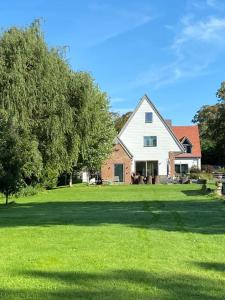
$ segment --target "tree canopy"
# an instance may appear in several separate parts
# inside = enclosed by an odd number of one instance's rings
[[[225,143],[224,145],[225,137],[225,84],[223,81],[221,85],[217,92],[218,102],[214,105],[208,106],[210,105],[205,105],[198,111],[194,117],[193,122],[199,124],[201,142],[202,152],[202,162],[206,164],[220,164],[225,165]]]
[[[115,128],[117,132],[118,133],[119,133],[132,114],[132,112],[127,112],[124,114],[120,115],[119,113],[113,112],[111,112]]]
[[[58,176],[64,172],[70,173],[74,167],[78,165],[90,168],[98,168],[111,150],[112,141],[115,134],[112,124],[112,120],[109,110],[108,96],[102,92],[89,73],[73,71],[65,59],[65,55],[62,49],[49,48],[46,43],[38,21],[34,21],[28,28],[20,28],[14,27],[4,32],[0,38],[0,109],[6,120],[13,120],[19,129],[15,130],[9,125],[10,136],[21,141],[19,148],[26,144],[27,137],[37,157],[40,156],[38,172],[34,172],[37,179],[50,186],[55,184]],[[4,122],[2,117],[0,127],[5,128]],[[0,148],[5,143],[2,136]],[[2,130],[1,135],[6,134],[6,129]],[[27,169],[31,170],[34,166],[28,165]],[[21,133],[26,132],[26,136]]]

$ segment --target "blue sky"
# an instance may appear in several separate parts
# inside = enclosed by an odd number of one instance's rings
[[[190,124],[194,114],[203,104],[211,104],[216,102],[216,92],[224,78],[225,62],[225,1],[221,0],[125,0],[85,0],[81,1],[73,0],[9,0],[0,2],[0,26],[2,31],[13,25],[24,26],[28,25],[36,18],[43,18],[42,28],[49,46],[68,46],[67,58],[74,70],[83,70],[91,72],[101,88],[110,95],[112,110],[123,112],[133,110],[140,98],[147,93],[164,117],[172,119],[175,125]]]

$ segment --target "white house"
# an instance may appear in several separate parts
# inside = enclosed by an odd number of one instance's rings
[[[103,165],[101,171],[102,179],[113,181],[116,177],[119,181],[128,183],[131,182],[131,174],[138,174],[145,177],[149,176],[162,178],[175,175],[175,173],[186,173],[194,166],[201,168],[201,155],[198,126],[177,126],[173,127],[169,121],[164,120],[159,112],[146,94],[140,101],[133,113],[120,132],[115,142],[114,150],[109,158]]]

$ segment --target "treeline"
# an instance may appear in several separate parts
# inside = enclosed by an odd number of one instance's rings
[[[80,169],[84,166],[91,170],[97,170],[112,148],[112,143],[115,133],[112,117],[109,111],[109,103],[107,95],[101,91],[90,74],[83,72],[74,72],[66,61],[63,49],[51,49],[47,46],[38,21],[36,21],[26,28],[13,27],[3,33],[0,38],[0,189],[6,196],[6,202],[9,195],[15,193],[22,185],[40,183],[48,188],[54,187],[59,176],[64,173],[71,174],[74,168]]]
[[[206,105],[202,106],[200,110],[196,114],[194,117],[193,122],[198,124],[200,131],[201,144],[202,152],[202,163],[204,164],[221,165],[225,166],[225,82],[222,82],[220,87],[217,92],[218,102],[212,106]]]

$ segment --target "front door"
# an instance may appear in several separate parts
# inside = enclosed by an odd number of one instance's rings
[[[124,168],[123,164],[115,164],[114,167],[114,181],[116,181],[123,182],[124,180]]]

